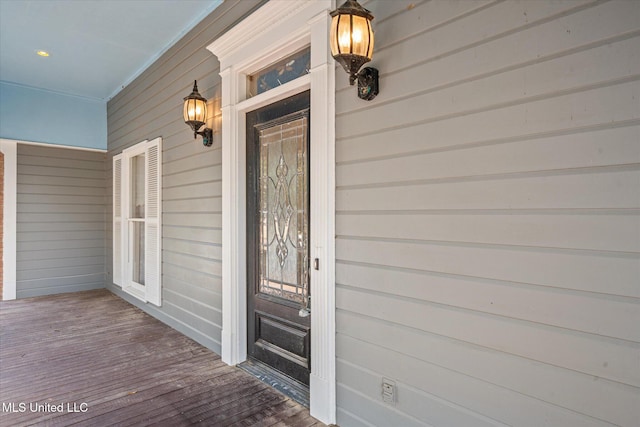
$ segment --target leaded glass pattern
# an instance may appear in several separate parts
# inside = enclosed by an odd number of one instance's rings
[[[308,292],[308,216],[307,130],[308,122],[307,117],[301,117],[282,124],[278,124],[259,131],[259,193],[258,197],[259,217],[258,237],[259,247],[259,292],[299,303],[304,302]]]

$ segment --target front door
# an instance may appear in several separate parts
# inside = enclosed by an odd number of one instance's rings
[[[309,126],[310,92],[306,91],[247,114],[247,254],[248,356],[304,384],[309,385],[310,361],[310,331],[309,231]]]

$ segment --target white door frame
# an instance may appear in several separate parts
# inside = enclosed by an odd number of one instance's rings
[[[329,38],[330,20],[329,11],[335,7],[335,0],[271,0],[212,43],[208,49],[219,58],[222,81],[222,238],[223,302],[222,361],[233,366],[247,359],[246,226],[246,136],[245,121],[246,113],[308,89],[311,91],[310,130],[310,232],[310,257],[319,261],[317,270],[312,269],[310,279],[312,288],[310,404],[311,415],[328,425],[336,422],[335,321],[335,64],[330,54]],[[247,100],[246,93],[247,76],[301,48],[311,45],[311,66],[310,73]]]
[[[17,141],[12,140],[0,139],[0,150],[4,155],[4,185],[3,218],[3,283],[2,300],[11,300],[16,299],[16,236],[17,216],[16,212],[17,206]]]

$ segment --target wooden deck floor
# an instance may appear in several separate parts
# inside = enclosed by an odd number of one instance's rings
[[[209,426],[324,426],[310,416],[308,410],[241,370],[224,364],[219,356],[107,291],[99,290],[69,294],[0,302],[0,426],[38,425],[57,426],[81,425],[100,426],[178,426],[198,424]]]

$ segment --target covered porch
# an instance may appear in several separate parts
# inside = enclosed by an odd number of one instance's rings
[[[222,426],[324,426],[310,415],[308,410],[242,370],[224,364],[218,355],[104,289],[0,302],[0,400],[3,406],[0,416],[0,425],[36,425],[65,426],[79,424],[98,426],[191,425],[196,424]]]

